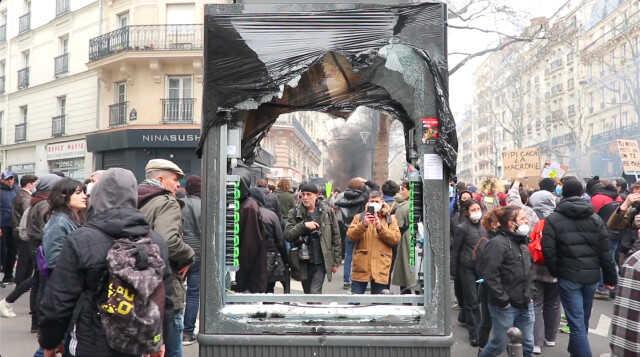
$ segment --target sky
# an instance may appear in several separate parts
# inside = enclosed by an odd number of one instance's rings
[[[473,72],[486,56],[477,58],[469,62],[450,77],[450,104],[457,121],[462,120],[464,111],[471,107],[473,99]],[[450,29],[448,35],[449,52],[459,51],[473,53],[487,48],[494,47],[497,43],[498,37],[471,30],[460,30]],[[522,0],[509,0],[504,2],[522,14],[523,18],[528,19],[543,16],[551,16],[565,1],[550,0],[526,1]],[[488,18],[473,24],[478,27],[505,32],[511,34],[518,34],[518,30],[506,21],[497,20],[493,18]],[[449,63],[450,69],[463,57],[459,56],[450,56]]]

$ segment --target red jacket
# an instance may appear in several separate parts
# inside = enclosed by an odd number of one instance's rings
[[[599,193],[594,195],[591,199],[592,206],[594,209],[595,213],[599,213],[600,210],[606,205],[614,201],[614,199],[609,196],[604,194]],[[616,202],[622,202],[621,198],[619,196],[616,198]]]

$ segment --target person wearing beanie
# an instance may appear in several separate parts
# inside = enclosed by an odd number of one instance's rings
[[[284,236],[286,240],[291,242],[298,249],[301,265],[300,270],[296,272],[297,267],[292,264],[292,275],[295,279],[297,274],[302,283],[305,294],[321,294],[325,276],[331,281],[333,273],[336,273],[341,262],[341,244],[340,233],[337,219],[333,211],[326,201],[318,200],[319,190],[316,185],[309,183],[300,184],[301,202],[289,212],[286,222]],[[298,275],[299,271],[304,273]]]
[[[544,263],[552,276],[558,279],[561,300],[571,332],[568,349],[570,356],[592,356],[588,339],[589,319],[595,292],[602,273],[603,281],[606,287],[612,289],[618,280],[614,263],[608,249],[608,236],[605,224],[595,212],[590,202],[583,200],[584,188],[581,182],[576,179],[568,179],[563,182],[562,198],[554,213],[547,217],[543,231],[542,243]]]

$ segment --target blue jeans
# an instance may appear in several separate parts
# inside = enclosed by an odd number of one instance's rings
[[[369,283],[365,282],[352,281],[351,284],[351,290],[352,294],[364,294]],[[373,281],[371,281],[371,293],[372,295],[381,294],[383,290],[387,288],[385,284],[379,284]]]
[[[200,275],[200,261],[196,260],[189,270],[187,278],[186,305],[184,315],[184,333],[189,334],[193,334],[199,307]]]
[[[611,257],[614,263],[617,272],[618,266],[618,260],[617,255],[620,244],[620,240],[618,239],[610,239],[609,242],[609,254]],[[607,291],[604,286],[602,273],[601,271],[601,276],[597,286],[597,290],[608,293],[608,289]]]
[[[165,313],[164,327],[165,347],[165,357],[183,357],[182,343],[183,321],[183,316],[181,310],[167,310]]]
[[[594,294],[598,283],[590,284],[581,284],[563,279],[558,279],[560,291],[560,296],[570,330],[570,334],[568,350],[571,356],[582,357],[590,357],[592,356],[588,339],[588,333],[589,321],[592,308]]]
[[[343,279],[344,283],[351,283],[351,275],[352,255],[354,246],[354,242],[347,237],[345,240],[345,250]]]
[[[523,338],[523,352],[525,357],[531,356],[533,352],[534,336],[533,338],[534,322],[534,306],[531,301],[526,309],[521,309],[510,306],[506,308],[499,307],[490,303],[488,306],[491,317],[492,325],[490,339],[478,357],[493,357],[498,356],[505,351],[508,341],[507,330],[514,326],[521,330]]]

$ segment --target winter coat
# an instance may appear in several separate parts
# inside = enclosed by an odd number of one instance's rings
[[[614,230],[620,231],[631,228],[635,228],[633,222],[635,215],[639,213],[638,209],[634,207],[629,207],[626,211],[622,211],[619,206],[608,220],[607,225],[609,229]]]
[[[526,236],[520,236],[510,232],[500,231],[495,237],[489,240],[483,251],[479,269],[489,293],[489,302],[500,307],[505,307],[509,304],[520,309],[526,308],[533,298],[533,274],[531,270],[532,263],[527,244],[528,240]]]
[[[281,214],[280,207],[278,197],[275,193],[271,192],[268,188],[260,187],[257,189],[261,190],[264,196],[264,207],[274,212],[278,217],[280,220]]]
[[[352,281],[363,282],[373,281],[379,284],[385,285],[389,283],[389,273],[392,261],[392,247],[396,246],[400,240],[401,236],[396,217],[392,216],[389,224],[386,216],[390,214],[388,205],[384,204],[378,215],[382,227],[379,232],[372,223],[366,228],[363,222],[363,214],[359,214],[355,216],[348,230],[347,235],[349,239],[355,242],[352,259],[352,272],[351,277]]]
[[[614,285],[617,278],[613,260],[609,254],[608,245],[608,237],[605,225],[600,217],[595,213],[591,204],[578,197],[570,197],[562,200],[553,214],[546,218],[542,241],[543,252],[545,264],[553,276],[581,284],[592,284],[598,282],[601,276],[601,268],[604,283]]]
[[[3,183],[0,183],[0,227],[12,227],[12,208],[14,200],[16,196],[16,192],[13,188],[8,186]]]
[[[486,232],[480,223],[473,223],[469,218],[465,216],[460,224],[455,227],[453,238],[453,245],[451,259],[451,273],[453,276],[457,276],[459,266],[474,269],[476,265],[475,259],[473,251],[477,248],[479,239],[487,236]]]
[[[56,267],[46,284],[40,306],[41,319],[40,324],[39,342],[42,347],[52,349],[62,342],[68,327],[75,325],[75,340],[70,341],[76,348],[76,357],[130,357],[110,350],[95,302],[95,294],[106,289],[104,285],[108,271],[106,257],[115,239],[126,236],[135,237],[151,236],[152,240],[158,245],[166,267],[164,275],[165,289],[170,282],[170,274],[167,246],[165,240],[150,229],[143,214],[136,209],[136,188],[135,177],[128,171],[129,177],[123,177],[125,169],[111,169],[102,176],[99,184],[95,186],[89,208],[87,224],[70,234],[66,240],[57,261]],[[95,197],[102,197],[104,201],[96,202]],[[122,181],[129,183],[123,186]],[[116,180],[122,183],[115,184]]]
[[[539,218],[546,217],[553,213],[556,207],[556,196],[552,193],[548,191],[544,190],[534,192],[529,198],[528,201],[532,208]]]
[[[265,238],[266,250],[280,253],[281,256],[284,262],[288,264],[288,258],[284,240],[284,235],[279,218],[273,211],[265,207],[260,207],[260,213],[262,218],[264,230]]]
[[[42,244],[43,233],[44,227],[49,218],[49,213],[50,207],[47,199],[41,197],[48,197],[48,192],[44,195],[38,195],[31,200],[31,208],[28,213],[27,222],[27,234],[31,243],[34,248]]]
[[[195,254],[192,248],[183,240],[182,231],[182,227],[181,208],[175,196],[162,188],[148,183],[143,183],[138,186],[138,206],[140,210],[144,215],[147,222],[152,230],[159,234],[166,241],[168,249],[170,265],[174,273],[171,285],[166,292],[167,297],[171,303],[166,309],[182,309],[185,302],[185,296],[186,290],[177,274],[178,270],[191,264],[194,260]]]
[[[342,194],[342,197],[336,201],[335,205],[339,208],[345,230],[347,229],[349,224],[353,221],[353,218],[359,213],[363,211],[368,199],[368,191],[347,188]]]
[[[70,234],[78,228],[78,224],[65,212],[58,211],[51,214],[49,219],[44,228],[43,235],[43,247],[48,266],[51,269],[55,268],[57,258],[60,253],[65,241]]]
[[[239,269],[236,275],[237,290],[241,292],[248,291],[252,293],[263,293],[267,291],[268,275],[266,264],[266,243],[263,230],[261,228],[260,208],[256,199],[252,197],[248,197],[241,201],[239,214],[240,218]]]
[[[411,238],[409,226],[410,214],[409,205],[409,201],[397,196],[396,201],[395,216],[401,234],[401,238],[399,242],[393,269],[391,283],[395,285],[409,288],[417,285],[415,266],[410,265],[410,256]]]
[[[182,224],[184,236],[184,241],[193,249],[196,259],[200,261],[201,247],[201,199],[197,196],[191,195],[181,200],[184,202],[184,207],[182,207]]]
[[[280,210],[280,215],[283,219],[288,217],[289,211],[295,207],[295,199],[293,193],[280,191],[276,193]]]
[[[608,190],[605,188],[601,188],[596,194],[591,197],[591,202],[595,213],[599,213],[602,207],[612,202],[616,201],[621,202],[616,191]]]
[[[332,267],[339,266],[342,260],[341,253],[341,242],[340,233],[336,216],[326,202],[316,201],[316,210],[319,210],[320,216],[320,233],[320,242],[327,278],[330,282],[332,278]],[[286,240],[295,243],[301,237],[312,233],[303,225],[310,218],[306,208],[302,204],[298,204],[295,208],[290,211],[286,221],[284,236]]]
[[[32,197],[31,193],[23,189],[21,189],[17,194],[13,202],[12,213],[12,224],[14,236],[18,240],[18,227],[23,214],[26,209],[30,207],[30,202]]]

